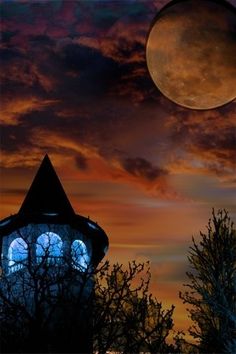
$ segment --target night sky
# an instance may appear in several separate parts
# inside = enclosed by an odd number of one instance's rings
[[[158,10],[169,1],[165,0],[142,0],[32,1],[1,1],[2,39],[0,50],[1,68],[1,218],[17,213],[43,157],[48,153],[69,198],[76,212],[98,222],[109,235],[110,247],[107,258],[114,262],[126,263],[133,259],[140,261],[151,260],[152,290],[165,306],[176,304],[175,319],[177,329],[184,329],[188,326],[186,313],[177,295],[182,283],[186,281],[185,272],[188,268],[187,261],[187,251],[193,234],[198,236],[200,230],[204,231],[213,207],[227,209],[236,221],[236,101],[217,109],[203,111],[191,110],[177,105],[163,96],[153,83],[146,66],[145,47],[150,25]]]

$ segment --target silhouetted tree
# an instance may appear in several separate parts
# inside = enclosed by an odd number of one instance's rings
[[[198,245],[193,237],[193,244],[190,248],[188,260],[193,271],[187,273],[190,282],[186,285],[190,290],[180,294],[181,299],[192,306],[188,310],[191,318],[195,324],[190,330],[191,335],[199,341],[199,346],[200,352],[215,353],[236,353],[236,232],[227,212],[220,209],[216,215],[213,209],[212,217],[209,221],[206,233],[200,232],[200,239]]]
[[[167,310],[163,310],[162,305],[156,298],[149,294],[150,275],[150,269],[148,264],[139,264],[132,262],[126,270],[122,265],[116,264],[111,267],[108,263],[98,275],[96,279],[94,315],[94,349],[100,354],[105,353],[109,351],[127,353],[140,353],[138,352],[161,353],[174,352],[175,348],[167,343],[167,338],[173,326],[173,322],[172,318],[174,306]]]
[[[199,354],[199,350],[197,346],[195,344],[191,343],[185,339],[185,334],[183,331],[179,331],[173,336],[174,346],[174,350],[179,354]]]

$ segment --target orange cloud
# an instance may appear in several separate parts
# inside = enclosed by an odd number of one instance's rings
[[[21,115],[29,113],[35,111],[39,111],[43,110],[56,103],[56,101],[52,100],[45,100],[35,97],[12,97],[10,100],[10,98],[2,101],[1,110],[1,118],[0,120],[1,124],[6,125],[17,125],[21,116]]]

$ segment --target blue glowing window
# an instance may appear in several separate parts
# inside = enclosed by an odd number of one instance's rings
[[[9,269],[10,273],[14,272],[22,268],[24,264],[24,262],[28,257],[28,246],[25,241],[21,238],[16,238],[16,239],[12,241],[9,247],[8,251]]]
[[[47,232],[42,234],[38,237],[36,247],[36,251],[37,261],[40,262],[43,260],[50,260],[54,262],[54,264],[58,258],[60,261],[60,257],[62,257],[63,253],[62,247],[63,245],[62,241],[59,235],[56,234],[52,232]]]
[[[80,240],[75,240],[72,244],[71,248],[72,256],[73,267],[82,271],[85,271],[88,267],[90,260],[90,258],[87,251],[87,248],[84,242]]]

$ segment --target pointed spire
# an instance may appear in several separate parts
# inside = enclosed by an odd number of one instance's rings
[[[74,211],[67,197],[60,181],[57,175],[47,154],[46,154],[33,181],[31,186],[25,198],[19,211],[19,213],[29,214],[40,213],[45,213],[70,214],[74,214]]]

